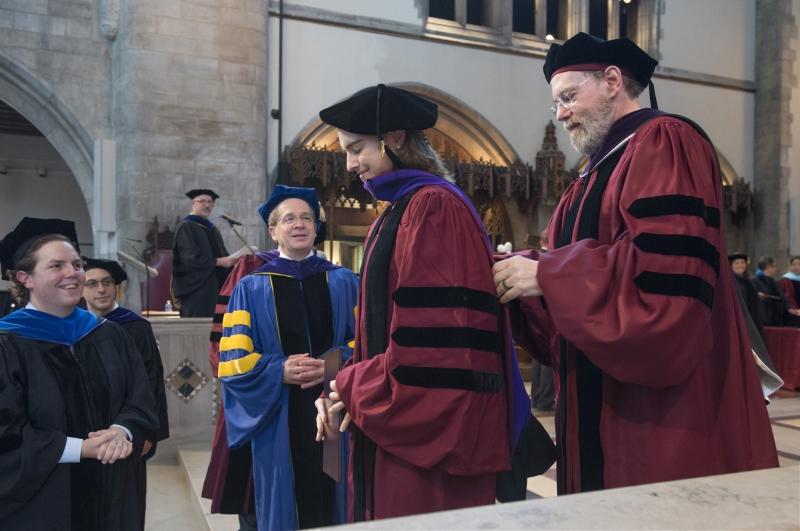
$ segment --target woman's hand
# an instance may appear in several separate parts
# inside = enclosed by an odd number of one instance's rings
[[[316,435],[316,441],[319,442],[324,439],[325,432],[325,428],[328,422],[327,410],[330,406],[331,402],[329,398],[318,398],[315,402],[315,406],[317,410],[316,423],[317,432]]]
[[[329,396],[330,401],[333,403],[328,409],[328,414],[333,415],[343,411],[345,411],[345,415],[339,428],[340,433],[346,431],[351,421],[351,418],[348,412],[346,412],[344,403],[342,402],[337,390],[335,380],[331,380],[330,384],[331,392]]]

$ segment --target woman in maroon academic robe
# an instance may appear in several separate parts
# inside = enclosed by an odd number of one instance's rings
[[[323,121],[339,128],[340,147],[347,153],[347,170],[357,173],[374,198],[392,203],[371,228],[365,245],[353,362],[338,372],[331,398],[347,411],[343,426],[351,422],[350,517],[356,521],[383,518],[494,503],[496,473],[510,468],[511,439],[516,428],[509,414],[514,369],[491,275],[491,254],[485,231],[468,198],[448,180],[448,174],[422,131],[437,122],[437,105],[398,88],[381,85],[364,90],[320,113]]]
[[[569,132],[574,147],[590,158],[587,168],[565,192],[548,227],[553,249],[534,260],[516,256],[495,265],[495,280],[502,303],[521,297],[522,311],[533,310],[542,301],[529,295],[542,295],[560,341],[552,360],[560,382],[557,403],[558,493],[570,493],[778,466],[777,454],[746,327],[729,268],[720,264],[726,255],[721,180],[714,148],[697,125],[653,109],[639,109],[637,97],[652,75],[656,62],[627,38],[604,42],[582,33],[559,45],[552,45],[545,64],[545,75],[552,88],[555,114]]]

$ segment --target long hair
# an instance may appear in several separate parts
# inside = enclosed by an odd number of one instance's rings
[[[419,169],[438,175],[450,182],[454,184],[454,179],[452,173],[447,169],[439,155],[433,148],[424,132],[417,130],[412,131],[406,131],[405,141],[400,149],[396,151],[397,156],[408,168]]]
[[[25,306],[30,300],[30,292],[16,277],[17,271],[23,271],[31,275],[37,264],[37,260],[36,252],[46,244],[55,241],[63,241],[68,243],[78,252],[76,245],[68,238],[60,234],[48,234],[42,236],[34,241],[26,251],[22,258],[16,262],[15,269],[6,271],[7,280],[10,282],[10,293],[19,306]]]

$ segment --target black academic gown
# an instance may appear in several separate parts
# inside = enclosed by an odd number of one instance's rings
[[[766,321],[764,306],[758,295],[758,292],[748,278],[738,274],[733,274],[737,288],[742,296],[746,309],[750,315],[760,335],[763,337],[763,326]]]
[[[11,296],[10,292],[6,291],[0,291],[0,317],[5,316],[16,308],[13,297]]]
[[[9,333],[0,333],[0,529],[19,531],[71,530],[76,531],[130,531],[143,529],[137,514],[139,504],[135,473],[145,434],[158,429],[153,401],[141,359],[132,342],[114,323],[106,321],[71,347],[39,340],[26,339]],[[133,436],[133,454],[128,458],[107,466],[94,459],[85,459],[78,463],[58,463],[64,449],[67,436],[85,438],[89,432],[107,428],[112,424],[119,424],[129,429]]]
[[[228,255],[218,228],[207,222],[203,224],[198,216],[188,216],[177,225],[173,249],[173,276],[172,289],[174,294],[180,301],[180,313],[182,317],[212,317],[218,292],[229,272],[229,268],[216,267],[216,259]]]
[[[751,278],[752,284],[757,291],[766,295],[762,302],[765,312],[764,326],[784,326],[786,322],[788,306],[787,302],[776,280],[765,275],[757,275]]]
[[[155,400],[156,412],[158,420],[158,429],[154,432],[145,435],[145,439],[153,443],[152,448],[142,458],[137,460],[136,479],[138,489],[139,515],[144,523],[147,484],[146,477],[146,461],[155,454],[157,442],[169,438],[169,426],[162,359],[150,323],[139,315],[123,307],[118,307],[105,317],[121,326],[124,331],[131,337],[142,359],[153,396]]]

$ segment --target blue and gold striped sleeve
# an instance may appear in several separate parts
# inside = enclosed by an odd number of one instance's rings
[[[252,317],[249,309],[237,309],[236,306],[243,306],[244,299],[240,297],[232,298],[228,308],[223,318],[222,337],[220,341],[220,360],[218,374],[220,378],[231,377],[246,374],[252,370],[263,355],[255,350],[252,326]]]

